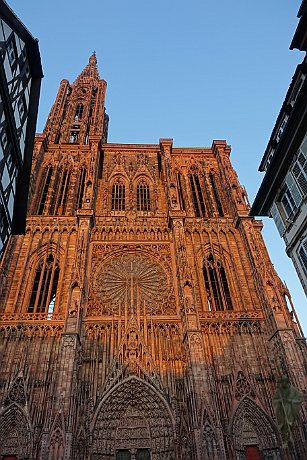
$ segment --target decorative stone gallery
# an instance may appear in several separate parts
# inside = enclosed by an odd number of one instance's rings
[[[190,148],[174,147],[171,139],[161,139],[157,145],[107,144],[108,118],[104,106],[106,82],[99,77],[96,56],[92,54],[88,64],[73,84],[63,79],[43,133],[36,136],[26,232],[24,236],[12,237],[1,262],[0,283],[0,458],[24,460],[258,460],[306,459],[307,420],[305,398],[289,444],[281,437],[274,414],[272,399],[282,375],[287,375],[292,385],[306,396],[306,344],[287,288],[278,277],[269,258],[261,235],[262,223],[250,216],[247,195],[230,163],[230,148],[225,141],[214,140],[211,147]]]

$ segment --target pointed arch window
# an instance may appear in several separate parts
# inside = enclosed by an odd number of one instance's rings
[[[80,170],[77,187],[76,207],[76,209],[78,209],[82,208],[83,199],[85,187],[86,170],[84,167]]]
[[[207,258],[203,267],[203,273],[205,285],[206,290],[210,309],[219,311],[224,310],[232,310],[233,306],[230,291],[226,274],[225,269],[220,260],[214,258],[211,253]]]
[[[112,210],[121,211],[125,210],[125,184],[120,180],[117,181],[117,182],[113,184],[112,189],[112,202],[111,204]]]
[[[137,210],[140,211],[150,211],[151,206],[150,197],[150,190],[149,186],[146,182],[142,180],[137,186]]]
[[[189,176],[192,195],[193,203],[195,214],[196,217],[204,217],[205,215],[205,207],[203,195],[201,187],[199,178],[197,174],[194,174]]]
[[[185,210],[185,205],[183,192],[182,183],[181,173],[180,172],[177,174],[177,178],[178,186],[179,196],[181,208],[183,210]]]
[[[55,214],[65,214],[66,210],[68,194],[69,189],[70,177],[71,174],[69,169],[64,169],[62,172],[60,179],[58,191],[57,195],[55,198]]]
[[[78,104],[76,107],[74,121],[80,121],[82,119],[83,113],[83,104]]]
[[[56,294],[59,277],[59,267],[53,255],[49,254],[45,259],[41,261],[36,270],[32,288],[31,295],[28,307],[28,313],[47,313],[52,314],[53,312],[56,298]]]
[[[37,214],[39,215],[43,214],[43,212],[45,208],[47,198],[53,172],[53,167],[48,167],[50,168],[45,169],[41,182],[41,187],[40,196],[37,209]]]
[[[212,189],[213,194],[218,212],[220,217],[223,217],[224,215],[223,209],[217,186],[215,180],[214,176],[211,172],[209,175],[210,182]]]

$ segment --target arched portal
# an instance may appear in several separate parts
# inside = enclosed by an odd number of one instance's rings
[[[272,421],[266,413],[248,396],[242,399],[235,412],[232,425],[232,429],[233,441],[237,459],[240,460],[243,458],[249,460],[249,459],[280,460],[279,441],[276,429]]]
[[[32,445],[31,432],[27,419],[22,409],[17,404],[13,403],[7,407],[0,417],[0,458],[11,457],[21,459],[26,459],[30,458]]]
[[[116,458],[128,458],[131,454],[131,459],[170,460],[175,460],[174,441],[174,420],[168,404],[160,393],[149,384],[137,377],[132,376],[115,386],[101,401],[96,411],[92,425],[92,432],[93,440],[91,460],[110,460]]]

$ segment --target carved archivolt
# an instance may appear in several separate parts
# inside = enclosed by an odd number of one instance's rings
[[[268,449],[278,449],[279,441],[277,436],[277,432],[270,418],[255,402],[248,397],[243,397],[235,412],[232,425],[232,431],[234,446],[237,451],[244,451],[244,447],[248,445],[258,445],[259,449],[264,452]],[[270,457],[274,459],[279,457]]]
[[[130,377],[113,388],[101,401],[94,416],[92,427],[93,444],[92,449],[92,454],[97,454],[98,458],[105,459],[114,458],[116,450],[123,447],[127,449],[147,448],[151,450],[151,456],[152,460],[164,459],[175,460],[174,441],[174,419],[169,407],[163,396],[147,383],[136,377]]]
[[[14,403],[9,406],[6,409],[0,416],[0,456],[11,455],[16,455],[16,458],[25,459],[30,458],[30,453],[32,450],[32,435],[26,415],[17,404]]]

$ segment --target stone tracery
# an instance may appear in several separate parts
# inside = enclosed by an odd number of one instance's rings
[[[165,310],[169,310],[169,304],[174,302],[172,294],[173,288],[170,277],[169,268],[154,257],[142,252],[133,250],[133,248],[128,252],[124,252],[116,253],[99,264],[96,265],[93,276],[92,287],[94,299],[103,305],[107,305],[108,311],[118,315],[120,309],[123,315],[125,311],[132,313],[138,312],[142,315],[146,313],[153,314],[161,313]]]

